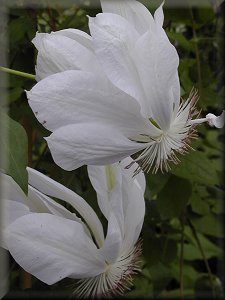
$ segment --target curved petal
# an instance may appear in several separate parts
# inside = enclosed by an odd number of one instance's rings
[[[135,184],[136,185],[142,190],[143,194],[145,193],[146,183],[145,176],[143,172],[144,171],[141,171],[137,174],[134,176],[135,171],[138,167],[138,165],[131,157],[127,157],[120,162],[121,168],[123,169],[122,173],[124,177],[125,176],[127,180],[129,179],[131,183],[131,185]],[[129,167],[129,168],[126,167],[130,166]]]
[[[121,232],[117,217],[115,216],[114,212],[110,212],[108,223],[108,228],[106,238],[103,246],[99,251],[106,262],[111,263],[112,263],[116,262],[120,253],[122,243],[122,239]]]
[[[138,239],[141,231],[144,219],[145,211],[145,202],[143,192],[138,186],[134,184],[134,185],[126,189],[127,190],[123,192],[124,202],[127,197],[127,204],[126,209],[124,212],[125,216],[124,225],[124,232],[123,251],[127,251],[134,246]]]
[[[85,123],[83,124],[74,124],[62,127],[58,129],[48,137],[46,139],[54,160],[59,166],[68,171],[76,169],[83,165],[104,165],[113,163],[122,159],[146,147],[146,144],[132,142],[117,129],[105,123],[97,124],[99,123]]]
[[[153,22],[153,20],[152,16],[146,7],[139,2],[134,0],[101,0],[101,4],[103,12],[106,13],[112,13],[120,15],[133,25],[140,34],[142,34],[146,32],[150,27]]]
[[[4,229],[6,228],[17,219],[22,216],[27,214],[30,213],[29,207],[24,204],[16,201],[1,198],[1,214],[3,222],[1,222],[2,228]]]
[[[107,262],[112,263],[116,262],[121,251],[121,247],[123,242],[124,236],[124,210],[123,203],[122,186],[121,169],[118,163],[116,166],[114,165],[117,169],[117,180],[113,187],[109,191],[109,199],[108,224],[107,233],[104,245],[100,250],[102,254]],[[115,174],[110,174],[113,176]],[[112,171],[113,169],[108,170]],[[108,168],[107,167],[102,168]]]
[[[123,127],[124,132],[128,134],[136,129],[138,134],[148,132],[149,128],[149,123],[140,115],[140,107],[136,100],[112,85],[108,80],[104,81],[97,75],[82,71],[66,71],[61,73],[55,74],[46,78],[35,85],[30,92],[27,92],[29,103],[37,118],[46,128],[52,131],[62,126],[74,123],[97,122],[105,121],[111,123],[115,126]]]
[[[79,223],[49,214],[35,214],[27,215],[18,219],[8,227],[8,233],[7,242],[8,248],[11,254],[20,266],[28,272],[32,274],[42,281],[48,284],[52,284],[66,277],[77,278],[82,278],[95,276],[104,271],[105,265],[95,245],[85,233],[82,226]]]
[[[127,158],[121,162],[122,180],[122,188],[123,194],[122,192],[124,211],[124,237],[122,251],[128,252],[134,245],[136,243],[141,231],[144,218],[145,210],[145,204],[144,195],[146,183],[144,174],[140,172],[137,176],[133,176],[135,170],[138,166],[131,158]],[[128,169],[123,168],[131,163],[133,162],[132,166]]]
[[[89,26],[93,40],[95,51],[101,65],[107,76],[112,82],[116,86],[138,100],[141,105],[143,116],[145,112],[145,96],[143,93],[143,88],[137,70],[137,68],[133,54],[135,43],[139,36],[134,27],[130,24],[125,19],[118,15],[107,13],[99,14],[94,18],[89,18]]]
[[[135,55],[138,63],[137,64],[138,71],[143,85],[146,96],[148,96],[148,109],[147,111],[149,119],[151,117],[157,122],[161,129],[165,130],[169,128],[173,114],[174,107],[178,108],[178,104],[180,100],[178,92],[180,87],[177,72],[179,60],[176,50],[169,41],[165,33],[161,27],[159,30],[156,26],[155,30],[152,30],[146,33],[137,41],[135,49]]]
[[[36,77],[38,81],[52,74],[67,70],[74,70],[79,69],[96,72],[100,72],[101,71],[98,63],[93,53],[90,49],[79,43],[80,39],[77,41],[63,34],[57,33],[59,34],[51,33],[52,34],[44,33],[37,33],[35,38],[32,41],[38,51],[36,71]]]
[[[72,205],[85,221],[90,228],[99,246],[103,245],[104,235],[102,225],[93,209],[91,208],[85,200],[74,192],[57,182],[45,175],[34,169],[27,167],[29,184],[44,194],[60,199]],[[49,201],[51,200],[45,197],[45,200],[47,200],[51,206],[51,213],[53,208]],[[55,205],[54,210],[57,209],[59,215],[59,206],[58,209]],[[66,213],[61,210],[60,213]],[[80,220],[76,218],[77,221],[80,222]]]
[[[119,179],[110,193],[110,201],[106,201],[109,207],[108,218],[108,229],[105,243],[102,249],[100,249],[105,256],[104,256],[107,261],[115,262],[118,257],[123,253],[128,253],[137,241],[141,230],[144,218],[145,210],[144,194],[145,188],[144,174],[133,177],[133,173],[123,167],[129,163],[134,161],[130,158],[127,158],[120,163],[112,165],[117,169],[117,175]],[[137,168],[137,164],[133,163],[134,167]],[[114,176],[115,171],[111,169],[113,171],[112,176]],[[99,182],[99,189],[102,182]],[[94,172],[94,167],[92,167],[92,172]],[[108,166],[100,167],[101,168],[105,168]]]
[[[77,42],[82,45],[86,48],[91,50],[92,51],[93,51],[93,47],[92,40],[91,36],[85,32],[77,29],[72,28],[66,29],[65,29],[50,33],[53,35],[59,35],[64,36],[76,41]]]
[[[77,217],[74,213],[72,213],[63,206],[49,197],[37,190],[31,186],[29,186],[28,194],[29,200],[28,198],[30,210],[33,212],[44,213],[48,213],[52,214],[69,219],[82,223],[81,219]]]
[[[158,27],[162,27],[164,22],[164,16],[163,9],[162,9],[164,4],[164,0],[161,4],[156,10],[154,14],[154,19],[155,23]]]
[[[30,213],[30,212],[29,208],[25,205],[23,203],[11,200],[1,198],[1,211],[0,215],[1,223],[0,246],[6,249],[8,249],[6,241],[6,236],[5,232],[10,224],[14,222],[17,219],[25,215]]]
[[[97,194],[97,196],[98,204],[102,212],[106,218],[107,219],[109,218],[110,208],[110,203],[112,191],[113,189],[121,180],[120,168],[118,168],[118,163],[113,164],[104,166],[99,166],[89,165],[87,166],[89,178]]]

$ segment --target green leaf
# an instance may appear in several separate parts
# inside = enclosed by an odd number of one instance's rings
[[[189,181],[175,176],[171,176],[169,180],[165,186],[160,192],[157,197],[156,204],[157,206],[162,219],[167,219],[175,217],[179,217],[182,212],[185,208],[188,203],[189,200],[192,192],[192,187]]]
[[[193,151],[179,158],[181,162],[177,165],[172,166],[171,171],[171,173],[175,175],[189,180],[197,183],[201,183],[211,185],[217,184],[219,183],[218,176],[213,163],[209,160],[205,153],[200,151]]]
[[[223,299],[224,297],[223,286],[219,278],[214,275],[211,276],[213,276],[211,279],[209,274],[201,274],[196,282],[195,287],[195,299]],[[213,283],[213,287],[212,285]]]
[[[134,277],[134,281],[133,282],[134,288],[130,291],[124,294],[123,298],[134,299],[142,299],[147,296],[150,298],[152,297],[153,286],[149,279],[143,276],[145,269],[143,269],[141,275],[137,276]],[[148,294],[148,295],[146,295],[146,290]]]
[[[218,214],[224,214],[224,199],[216,198],[218,199],[213,199],[213,205],[212,209],[211,209],[213,213]]]
[[[220,238],[224,237],[224,234],[221,222],[222,220],[223,219],[211,213],[202,217],[196,217],[192,219],[192,222],[197,231],[201,232],[202,233]]]
[[[205,7],[197,11],[198,16],[200,21],[204,23],[209,23],[207,22],[213,21],[213,20],[215,17],[215,13],[212,8],[213,7]]]
[[[197,213],[201,215],[205,215],[209,213],[210,212],[210,208],[209,205],[206,200],[203,200],[199,195],[195,193],[191,198],[191,202],[192,210]]]
[[[149,192],[151,196],[157,194],[165,185],[169,179],[170,175],[171,174],[167,173],[163,174],[159,172],[155,174],[148,173],[145,177],[146,177],[147,188],[148,186],[149,188]]]
[[[19,17],[19,18],[12,20],[9,25],[10,40],[14,42],[14,43],[17,42],[22,39],[26,31],[26,24],[24,24],[24,19],[23,17]]]
[[[171,42],[177,42],[181,47],[189,52],[193,52],[194,51],[192,46],[190,42],[187,40],[183,34],[184,33],[174,32],[168,31],[167,33],[168,37],[173,41]]]
[[[167,266],[160,262],[154,265],[149,268],[149,272],[153,282],[154,290],[154,296],[156,297],[167,285],[171,279],[172,277],[171,271],[170,267]]]
[[[222,249],[221,249],[210,241],[210,240],[205,237],[202,234],[198,233],[198,237],[203,249],[204,249],[204,252],[206,259],[209,259],[213,257],[221,256],[222,254]],[[203,258],[198,246],[195,240],[194,239],[193,243],[188,243],[190,244],[185,243],[184,246],[184,259],[187,260],[202,260]],[[180,246],[179,244],[179,250],[178,250],[180,253]]]
[[[146,260],[149,266],[151,266],[159,263],[159,262],[163,263],[167,265],[169,264],[176,258],[177,254],[177,244],[175,241],[165,237],[149,236],[149,234],[145,233],[144,238],[143,249],[143,253]]]
[[[27,137],[26,133],[24,129],[21,125],[2,113],[1,112],[0,118],[1,116],[1,121],[4,126],[1,127],[0,144],[1,149],[1,153],[3,153],[5,157],[4,161],[1,161],[1,168],[4,172],[12,177],[18,184],[25,193],[27,193],[28,187],[28,177],[26,169],[27,163],[27,157],[28,155],[27,150],[28,146],[27,141]]]
[[[190,265],[186,263],[184,263],[183,266],[183,276],[185,291],[190,288],[194,288],[194,286],[195,282],[198,277],[198,272]],[[176,260],[178,261],[174,261],[171,265],[171,270],[174,277],[178,282],[180,279],[180,270],[179,259]],[[174,299],[173,297],[172,299]]]
[[[9,100],[8,100],[10,103],[16,101],[21,95],[24,91],[22,88],[18,87],[17,87],[15,88],[14,88],[10,90],[8,96],[9,94]]]
[[[220,140],[219,137],[221,133],[219,130],[215,130],[213,129],[211,130],[207,130],[206,138],[208,143],[210,144],[210,146],[216,149],[224,151],[223,150],[223,144]]]

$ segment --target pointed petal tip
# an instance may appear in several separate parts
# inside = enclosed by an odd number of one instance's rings
[[[162,1],[158,8],[156,10],[154,14],[154,19],[157,25],[161,27],[163,26],[164,18],[163,8],[165,1]]]

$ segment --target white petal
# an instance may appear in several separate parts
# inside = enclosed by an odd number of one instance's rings
[[[97,196],[98,204],[102,212],[106,218],[107,219],[109,218],[110,208],[110,203],[112,191],[113,189],[118,183],[121,179],[120,169],[118,166],[118,162],[114,164],[103,166],[94,166],[88,165],[88,174],[91,182],[97,194]]]
[[[158,27],[162,27],[163,25],[164,20],[164,16],[163,9],[162,9],[164,4],[164,0],[159,7],[157,9],[154,14],[154,20],[155,22]]]
[[[106,252],[108,253],[104,255],[110,255],[105,259],[115,262],[116,258],[123,253],[128,253],[137,241],[141,231],[145,212],[144,192],[145,184],[145,180],[141,175],[138,178],[134,177],[131,171],[124,168],[129,163],[133,161],[130,157],[118,164],[114,164],[114,169],[117,168],[117,175],[119,179],[110,194],[110,199],[108,203],[109,208],[109,221],[106,241],[102,250],[104,254]],[[137,167],[136,162],[134,167]]]
[[[128,157],[124,159],[120,162],[121,169],[126,169],[122,171],[123,176],[125,176],[128,181],[128,178],[133,186],[133,183],[139,187],[142,191],[144,195],[145,192],[146,184],[145,176],[143,172],[141,170],[137,175],[133,176],[135,171],[138,167],[138,164],[130,157]],[[129,167],[129,168],[126,167],[130,166]]]
[[[101,65],[107,76],[112,82],[116,86],[138,100],[142,108],[143,115],[145,111],[145,100],[140,79],[137,70],[135,59],[133,55],[133,51],[136,41],[139,36],[135,28],[124,19],[118,15],[107,13],[99,14],[94,18],[89,18],[89,26],[93,40],[95,51]]]
[[[152,16],[146,7],[139,2],[134,0],[101,0],[101,4],[103,12],[106,13],[112,13],[117,14],[123,17],[133,25],[140,34],[142,34],[148,30],[153,22],[153,20]]]
[[[104,263],[95,245],[84,232],[83,227],[79,223],[48,214],[35,214],[27,215],[18,219],[8,227],[9,232],[7,243],[10,252],[19,265],[28,272],[35,276],[39,279],[48,284],[52,284],[66,277],[77,278],[91,277],[100,274],[104,269]]]
[[[36,72],[36,76],[38,81],[52,74],[63,71],[68,70],[74,70],[79,69],[91,71],[96,72],[100,72],[100,68],[92,51],[84,46],[74,39],[72,39],[64,35],[58,34],[37,33],[35,37],[32,42],[33,42],[38,51]]]
[[[126,190],[124,188],[123,196],[124,202],[125,200],[127,204],[126,209],[124,212],[125,216],[123,217],[125,218],[124,223],[124,233],[123,250],[126,251],[134,246],[138,239],[141,231],[144,219],[145,211],[145,202],[143,192],[137,185],[133,184],[133,186],[127,187]]]
[[[103,81],[101,77],[84,71],[66,71],[61,73],[55,74],[46,78],[35,85],[30,92],[27,92],[29,103],[37,118],[46,128],[52,131],[59,127],[74,123],[80,123],[100,121],[111,123],[117,126],[123,127],[124,132],[128,134],[136,129],[137,133],[144,133],[149,131],[149,123],[140,115],[140,107],[136,100],[112,85],[108,80]]]
[[[48,177],[41,173],[31,168],[27,168],[28,172],[29,180],[29,184],[31,185],[44,194],[63,200],[72,205],[85,221],[90,228],[99,246],[103,244],[104,239],[104,235],[102,225],[93,209],[91,208],[85,200],[74,192],[57,182]],[[54,209],[58,209],[55,206]],[[51,204],[52,210],[53,208]],[[76,219],[78,222],[80,221]],[[58,212],[59,214],[59,209]]]
[[[25,205],[22,203],[10,200],[4,199],[1,198],[1,215],[0,213],[1,219],[1,229],[0,242],[0,246],[6,249],[7,249],[6,238],[7,236],[6,231],[9,225],[15,221],[17,219],[29,213],[30,213],[29,208]]]
[[[30,213],[29,208],[25,205],[23,203],[11,200],[1,198],[1,215],[0,213],[1,219],[1,230],[2,228],[0,239],[2,248],[8,249],[5,241],[5,231],[9,225],[15,221],[17,219],[29,213]]]
[[[134,176],[133,175],[134,170],[139,166],[135,163],[128,169],[123,168],[128,165],[133,161],[131,158],[127,158],[120,163],[121,167],[122,175],[122,185],[123,193],[122,195],[123,199],[124,213],[124,234],[123,249],[125,252],[130,250],[134,245],[136,243],[141,231],[144,218],[145,210],[145,204],[144,195],[146,183],[145,182],[145,178],[144,174],[140,172],[138,175]]]
[[[92,40],[91,36],[89,35],[85,32],[77,29],[69,28],[70,29],[66,29],[50,33],[53,35],[59,35],[67,37],[74,40],[82,45],[86,48],[91,49],[89,50],[93,51],[93,47]]]
[[[29,186],[28,197],[29,195],[29,200],[31,200],[29,204],[30,209],[32,212],[47,213],[53,214],[59,216],[76,221],[82,223],[80,218],[76,217],[76,215],[68,210],[63,206],[49,197],[42,193],[37,190],[31,186]]]
[[[122,238],[119,223],[118,225],[118,220],[114,213],[115,212],[110,212],[108,223],[108,228],[106,237],[105,242],[102,248],[99,250],[101,254],[108,263],[112,263],[116,262],[120,253],[122,242]]]
[[[162,28],[156,28],[146,33],[136,42],[135,55],[137,62],[137,67],[144,89],[146,97],[148,97],[148,105],[147,110],[148,116],[154,119],[163,130],[165,130],[169,128],[174,109],[178,109],[178,105],[180,100],[179,95],[180,86],[177,71],[179,60],[176,50],[169,41],[165,33]]]
[[[126,137],[117,129],[105,123],[85,123],[83,124],[78,124],[65,126],[58,129],[47,138],[46,139],[54,160],[59,166],[68,171],[76,169],[83,165],[104,165],[113,163],[122,159],[146,147],[146,145],[144,144],[133,142]]]
[[[109,199],[109,207],[108,224],[107,233],[104,245],[102,249],[100,249],[102,254],[107,262],[113,263],[116,262],[121,251],[122,243],[124,239],[124,229],[125,221],[122,190],[121,170],[119,165],[117,163],[118,172],[117,170],[118,175],[118,179],[116,184],[110,192]]]
[[[214,126],[218,128],[222,128],[224,126],[225,122],[225,110],[223,110],[222,114],[219,116],[218,117],[211,113],[207,114],[206,117],[207,122],[208,120],[209,125]]]

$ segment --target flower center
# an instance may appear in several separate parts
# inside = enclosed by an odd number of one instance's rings
[[[95,298],[110,297],[113,295],[121,295],[132,286],[132,276],[141,270],[139,266],[140,262],[139,257],[141,253],[142,245],[141,239],[139,240],[131,251],[126,254],[121,255],[115,263],[107,265],[104,273],[102,273],[94,277],[90,278],[83,279],[78,281],[79,287],[75,290],[75,294],[80,298]]]
[[[156,127],[160,129],[160,133],[156,136],[152,136],[145,134],[140,134],[137,136],[131,138],[131,140],[142,143],[147,145],[141,153],[134,161],[138,163],[139,167],[135,170],[134,175],[138,174],[142,170],[148,172],[153,168],[153,173],[156,173],[159,168],[163,173],[163,169],[167,171],[170,169],[169,162],[178,163],[177,153],[185,154],[190,147],[190,139],[196,137],[196,133],[195,129],[196,124],[193,123],[192,117],[196,116],[198,112],[195,107],[197,99],[197,93],[193,90],[190,94],[188,100],[180,104],[178,111],[175,113],[174,111],[174,116],[171,121],[168,131],[162,131],[160,127],[154,119],[150,118],[149,121]],[[130,164],[126,167],[129,168]]]

